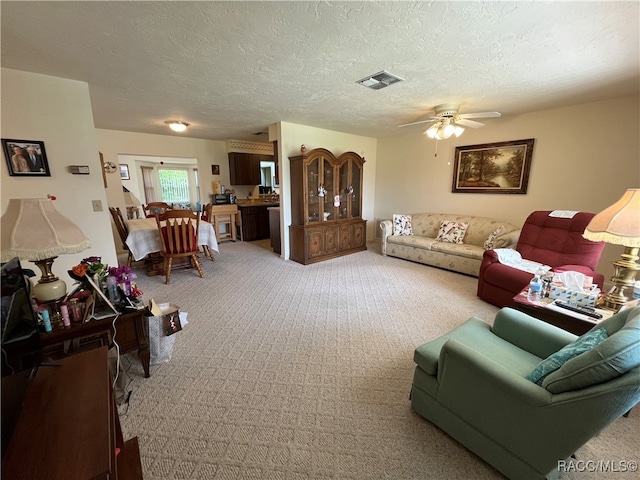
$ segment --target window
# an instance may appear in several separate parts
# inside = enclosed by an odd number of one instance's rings
[[[199,169],[195,168],[193,170],[195,178],[195,184],[197,196],[197,203],[201,203],[200,186],[199,175],[198,170]]]
[[[189,207],[190,205],[188,170],[184,169],[158,169],[158,173],[160,182],[162,201],[171,204],[178,205],[181,207]]]

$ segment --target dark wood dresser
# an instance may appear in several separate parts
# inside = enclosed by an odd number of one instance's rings
[[[24,394],[22,408],[2,462],[2,479],[43,479],[50,480],[119,479],[134,480],[143,478],[137,436],[124,442],[112,389],[112,379],[109,371],[106,346],[60,359],[52,366],[40,366],[28,385]]]

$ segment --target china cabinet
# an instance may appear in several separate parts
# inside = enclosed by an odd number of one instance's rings
[[[362,220],[362,194],[364,158],[353,152],[346,152],[336,158],[329,150],[318,148],[294,157],[290,157],[291,191],[292,203],[291,207],[292,223],[290,227],[290,258],[304,265],[360,251],[366,250],[366,220]]]

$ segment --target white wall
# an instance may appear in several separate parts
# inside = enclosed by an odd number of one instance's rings
[[[375,215],[377,219],[389,218],[395,213],[439,212],[491,216],[520,226],[532,211],[562,209],[587,211],[596,213],[618,200],[627,188],[640,187],[639,96],[633,96],[516,116],[485,120],[485,127],[475,130],[467,128],[462,136],[454,140],[440,141],[438,145],[438,156],[434,158],[435,142],[421,134],[426,128],[415,126],[413,131],[404,135],[378,139],[378,156],[376,178]],[[453,161],[456,146],[481,144],[528,138],[535,138],[528,190],[524,195],[504,194],[452,193]],[[598,268],[608,278],[614,273],[609,261],[619,259],[622,247],[607,245]]]
[[[51,177],[9,177],[6,163],[2,162],[0,177],[1,181],[1,209],[3,213],[10,198],[22,198],[45,197],[49,194],[57,197],[56,208],[79,226],[91,242],[92,247],[84,252],[72,255],[62,255],[54,262],[53,272],[71,286],[72,281],[65,272],[86,257],[95,255],[102,256],[103,262],[113,265],[118,264],[110,226],[111,218],[107,209],[107,201],[100,167],[88,85],[82,82],[2,68],[1,114],[2,138],[44,141]],[[68,165],[90,165],[90,175],[73,175],[68,172]],[[94,213],[91,200],[101,200],[104,211]],[[24,267],[38,269],[31,263],[25,262]]]
[[[325,148],[337,156],[348,151],[352,151],[365,157],[363,195],[363,217],[367,221],[367,239],[373,239],[375,230],[374,219],[374,200],[376,192],[376,175],[377,141],[373,138],[354,135],[285,122],[280,122],[277,128],[279,135],[278,145],[279,151],[278,155],[281,160],[279,172],[280,176],[281,235],[283,240],[282,258],[289,259],[289,226],[291,222],[291,207],[290,171],[288,157],[300,154],[300,148],[303,143],[308,150],[316,148]]]

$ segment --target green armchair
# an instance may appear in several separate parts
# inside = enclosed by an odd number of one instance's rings
[[[609,337],[590,350],[566,361],[559,369],[547,375],[539,385],[525,378],[542,361],[579,337],[510,308],[504,308],[498,313],[492,326],[474,317],[447,334],[417,348],[413,357],[416,364],[411,393],[411,405],[414,411],[436,425],[511,479],[553,479],[559,476],[558,461],[565,460],[609,424],[627,412],[640,401],[640,306],[619,313],[595,326],[606,330]]]

